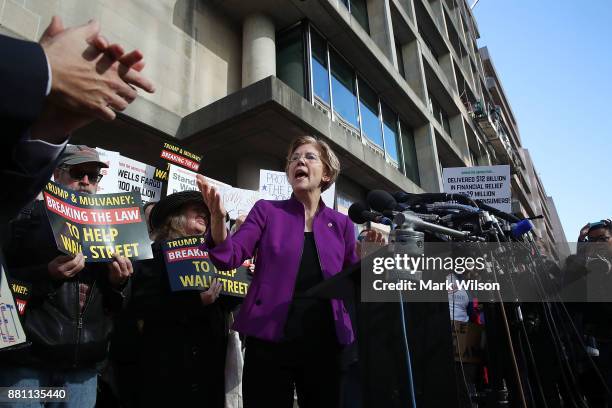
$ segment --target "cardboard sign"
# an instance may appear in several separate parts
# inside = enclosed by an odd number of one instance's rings
[[[15,346],[26,342],[26,337],[21,324],[18,314],[18,309],[15,304],[11,290],[9,286],[4,267],[4,260],[0,250],[0,349]]]
[[[162,181],[167,181],[169,178],[170,165],[175,165],[194,172],[198,172],[202,157],[202,156],[189,151],[174,143],[162,142],[159,161],[157,165],[158,169],[154,174],[155,178]]]
[[[250,263],[246,262],[238,268],[228,271],[219,271],[210,260],[207,253],[198,248],[204,241],[203,237],[195,236],[166,241],[162,246],[167,273],[172,291],[183,291],[190,290],[203,291],[207,289],[213,279],[218,279],[223,285],[221,293],[232,296],[245,297],[250,283],[250,277],[247,270]]]
[[[499,165],[497,166],[459,167],[443,168],[443,187],[445,193],[454,194],[464,194],[475,200],[480,200],[484,203],[499,210],[509,213],[511,212],[511,190],[510,165]]]
[[[67,189],[53,182],[48,182],[43,193],[47,213],[55,238],[58,249],[63,252],[72,255],[82,252],[86,262],[103,262],[111,260],[114,253],[133,259],[152,259],[152,252],[146,226],[144,222],[140,197],[136,192],[94,195],[81,193]]]
[[[262,199],[271,200],[285,200],[289,199],[292,193],[292,188],[285,173],[276,171],[260,169],[260,175],[259,190]],[[335,183],[320,195],[327,207],[334,208],[335,194]]]

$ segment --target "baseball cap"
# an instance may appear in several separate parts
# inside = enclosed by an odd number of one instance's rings
[[[108,168],[107,164],[101,161],[98,152],[94,149],[85,145],[68,145],[60,157],[58,164],[58,167],[63,166],[71,166],[86,163],[96,163],[102,168]]]

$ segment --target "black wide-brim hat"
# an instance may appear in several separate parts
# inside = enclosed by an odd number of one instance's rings
[[[209,211],[202,197],[202,194],[198,191],[183,191],[166,196],[156,203],[151,211],[150,218],[150,222],[152,229],[156,229],[163,225],[166,218],[180,211],[185,205],[192,204],[198,204],[205,208],[207,220],[209,217]]]

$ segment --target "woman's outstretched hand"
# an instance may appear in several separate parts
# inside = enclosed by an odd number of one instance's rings
[[[204,201],[210,212],[210,229],[212,238],[215,244],[219,244],[225,240],[227,236],[227,231],[225,226],[226,212],[223,205],[220,192],[213,186],[208,183],[203,175],[197,173],[196,178],[197,186],[201,193]]]

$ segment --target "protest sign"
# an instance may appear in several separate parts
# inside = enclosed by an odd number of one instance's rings
[[[225,190],[223,196],[223,204],[231,219],[236,219],[242,215],[246,216],[254,205],[261,197],[260,191],[242,189],[233,187],[233,188]]]
[[[250,280],[247,270],[250,262],[246,262],[238,268],[227,271],[219,271],[210,260],[207,253],[199,249],[199,245],[205,241],[203,237],[196,236],[166,241],[162,246],[163,253],[171,290],[176,291],[196,290],[202,291],[207,289],[213,279],[217,279],[223,284],[221,293],[232,296],[245,297],[249,286]]]
[[[102,168],[100,172],[103,176],[102,180],[98,184],[97,193],[101,194],[116,193],[120,192],[119,188],[118,171],[119,158],[121,157],[120,153],[99,148],[96,148],[101,161],[105,163],[110,167],[106,168]]]
[[[211,178],[205,178],[209,184],[217,188],[221,196],[223,204],[231,219],[235,219],[241,215],[247,215],[250,210],[258,199],[260,199],[260,194],[258,191],[242,189],[234,187]],[[196,182],[196,173],[171,164],[169,167],[169,172],[167,193],[171,194],[182,191],[191,190],[198,190]]]
[[[4,260],[0,251],[0,349],[16,346],[26,342],[26,337],[19,319],[18,313],[7,279],[4,266]]]
[[[132,259],[151,259],[152,255],[147,229],[143,221],[140,196],[136,192],[93,195],[80,193],[63,187],[50,181],[46,186],[43,194],[47,213],[54,235],[59,250],[72,255],[82,252],[86,262],[100,262],[109,261],[115,253]]]
[[[154,175],[157,180],[165,181],[169,180],[170,165],[172,164],[196,172],[198,171],[202,158],[202,156],[189,151],[182,147],[174,143],[162,142],[160,153],[160,157],[157,164],[158,169],[155,171]]]
[[[262,199],[271,200],[284,200],[289,199],[292,193],[292,188],[285,173],[276,171],[260,169],[260,176],[259,189]],[[320,195],[327,207],[334,208],[335,190],[335,183]]]
[[[31,284],[21,281],[14,279],[10,279],[9,283],[14,297],[17,308],[18,313],[21,317],[24,315],[26,307],[28,303],[31,292]]]
[[[123,156],[119,156],[117,165],[118,183],[118,191],[135,192],[139,193],[142,202],[157,201],[161,198],[161,194],[162,182],[158,180],[154,179],[155,168],[151,166]]]
[[[459,167],[443,168],[443,187],[445,193],[454,194],[463,194],[468,196],[474,200],[480,200],[484,203],[499,210],[509,213],[511,212],[511,190],[510,165],[499,165],[497,166]]]

